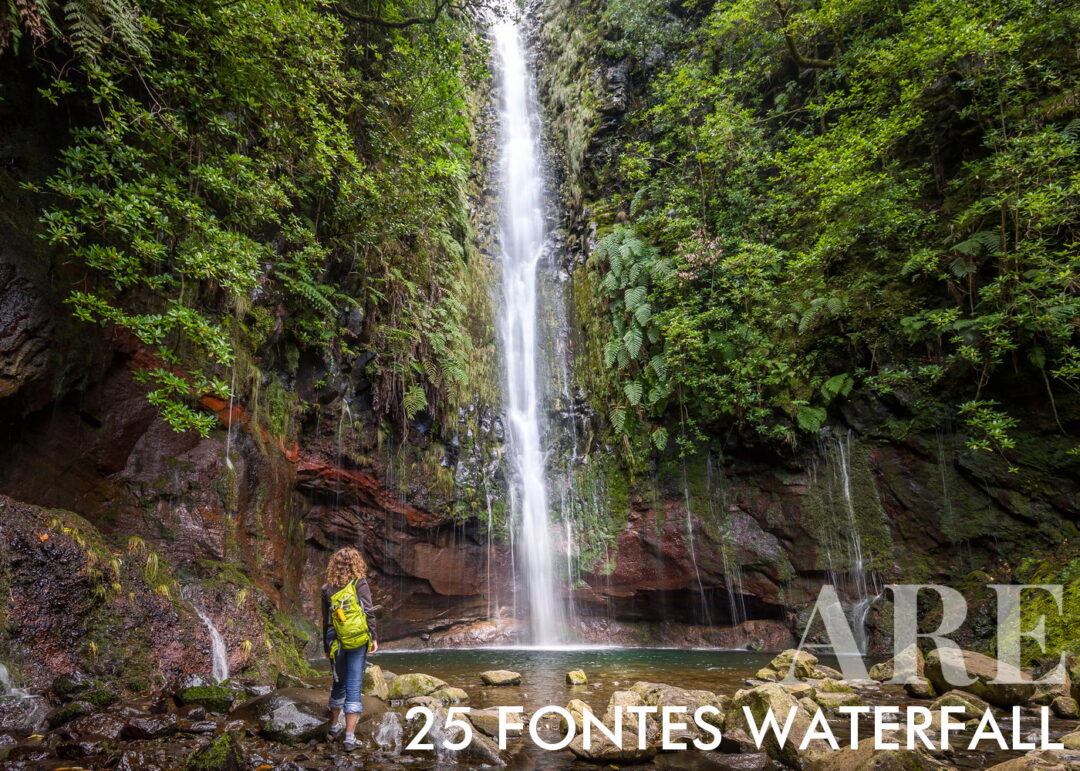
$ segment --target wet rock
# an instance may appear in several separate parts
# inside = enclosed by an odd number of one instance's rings
[[[104,743],[99,740],[89,740],[85,741],[73,741],[63,742],[57,745],[56,750],[57,757],[68,760],[81,760],[98,755],[104,750]]]
[[[1059,740],[1067,750],[1076,751],[1080,751],[1080,730],[1066,735]]]
[[[429,696],[444,704],[466,704],[469,700],[468,694],[463,689],[450,686],[446,686],[434,692]]]
[[[216,732],[218,725],[215,721],[202,720],[200,721],[185,721],[180,723],[178,727],[181,732],[193,734],[206,734]]]
[[[234,720],[255,723],[261,735],[270,740],[291,744],[295,744],[325,738],[328,727],[328,712],[326,704],[326,693],[317,689],[296,688],[278,690],[270,694],[249,701],[239,707],[231,716]],[[365,715],[377,714],[385,711],[385,705],[378,700],[366,696],[363,703]],[[230,724],[225,728],[230,731]]]
[[[828,678],[820,680],[813,680],[813,686],[818,693],[844,693],[851,694],[856,691],[852,686],[843,681]]]
[[[427,696],[448,685],[445,681],[430,675],[419,673],[410,673],[396,676],[390,683],[388,694],[390,700],[403,700],[418,696]]]
[[[784,689],[798,700],[805,698],[813,698],[817,691],[816,688],[808,683],[780,683]]]
[[[588,684],[588,679],[586,673],[582,670],[574,670],[566,672],[566,683],[573,686],[583,686]]]
[[[920,678],[925,677],[925,658],[917,646],[912,645],[899,653],[893,658],[872,666],[868,672],[871,679],[881,682],[893,679],[897,660],[905,665],[913,656],[915,673]]]
[[[843,673],[837,670],[819,663],[814,667],[812,679],[826,679],[843,680]]]
[[[815,668],[819,660],[813,655],[807,652],[795,649],[789,649],[780,653],[770,662],[769,667],[776,672],[780,679],[786,678],[794,665],[793,676],[799,679],[809,679],[813,677]]]
[[[94,706],[87,702],[79,701],[73,701],[50,712],[45,719],[46,723],[52,728],[56,728],[65,724],[79,717],[93,713],[95,710]]]
[[[74,671],[69,673],[59,675],[52,682],[51,689],[54,695],[62,701],[70,701],[80,694],[92,690],[97,687],[97,681],[80,671]]]
[[[942,669],[939,650],[934,650],[925,657],[925,675],[939,692],[944,692],[954,688],[970,693],[996,706],[1007,707],[1026,704],[1036,693],[1036,686],[1025,674],[1006,664],[984,655],[970,651],[962,651],[963,663],[969,676],[975,679],[970,685],[953,686],[945,679]],[[1000,667],[1002,677],[1011,680],[1024,680],[1027,682],[1005,683],[993,682],[999,673]]]
[[[936,715],[940,713],[940,709],[945,706],[964,707],[964,712],[957,715],[956,719],[966,722],[981,719],[986,710],[990,709],[990,705],[972,694],[957,690],[952,690],[944,694],[933,702],[929,709]]]
[[[726,706],[717,695],[705,690],[688,690],[664,684],[637,682],[630,688],[631,692],[638,694],[645,705],[662,708],[666,706],[684,706],[691,723],[693,715],[700,707],[715,707],[715,713],[703,713],[703,720],[719,728],[723,728],[723,716]],[[702,730],[699,735],[704,739],[708,738],[709,734]]]
[[[642,763],[656,757],[658,750],[655,744],[647,743],[643,748],[639,747],[635,735],[636,727],[629,730],[624,726],[623,742],[621,746],[613,743],[605,736],[596,732],[591,736],[590,748],[585,749],[583,736],[577,735],[569,746],[570,751],[578,758],[592,763],[612,765]]]
[[[1069,751],[1053,750],[1035,750],[1023,756],[989,767],[988,771],[1075,771],[1080,765],[1080,760],[1075,753]]]
[[[31,734],[44,724],[49,713],[48,703],[43,698],[35,696],[27,697],[9,697],[5,699],[0,699],[0,731],[8,731],[19,734]]]
[[[489,709],[475,709],[470,711],[469,715],[469,719],[478,730],[488,736],[497,738],[499,734],[499,715],[497,709],[491,708]],[[507,736],[520,734],[522,730],[507,730]]]
[[[283,672],[278,674],[276,681],[276,688],[280,689],[291,688],[313,688],[316,687],[306,682],[300,678]]]
[[[1053,700],[1050,706],[1053,713],[1061,719],[1074,720],[1080,719],[1080,709],[1076,700],[1070,697],[1060,696]]]
[[[229,713],[236,698],[236,693],[232,690],[223,686],[206,685],[189,687],[182,690],[178,696],[179,704],[200,706],[211,712],[222,713]]]
[[[372,664],[368,664],[365,669],[363,680],[362,691],[365,695],[370,695],[385,701],[389,701],[389,686],[384,672],[378,665]]]
[[[776,681],[780,679],[780,677],[776,670],[770,667],[764,667],[755,672],[755,678],[760,680],[769,681]]]
[[[744,730],[737,728],[729,728],[723,732],[721,742],[719,749],[723,752],[737,754],[757,754],[759,749],[750,734]]]
[[[765,753],[751,752],[747,753],[727,754],[720,752],[701,752],[694,755],[702,760],[701,767],[716,771],[772,771],[778,767]],[[686,757],[680,754],[659,755],[654,762],[655,766],[662,769],[681,769],[686,768]]]
[[[862,741],[856,749],[847,748],[832,752],[805,767],[805,771],[926,771],[949,767],[916,750],[894,750],[874,749],[874,741]]]
[[[186,710],[185,715],[188,719],[195,721],[206,719],[207,712],[204,707],[195,706]]]
[[[409,699],[405,702],[407,706],[421,706],[426,707],[434,711],[435,710],[443,706],[442,702],[432,696],[417,696]]]
[[[185,771],[246,771],[247,764],[240,740],[236,735],[229,733],[223,733],[209,744],[193,753],[189,757],[185,766]]]
[[[771,758],[800,769],[832,751],[828,743],[820,739],[813,739],[808,742],[805,750],[798,749],[810,727],[810,716],[790,693],[778,684],[771,683],[736,692],[723,723],[729,731],[737,729],[751,735],[743,707],[748,708],[759,726],[770,709],[777,720],[782,726],[793,711],[790,731],[786,741],[781,744],[772,731],[765,735],[762,747]]]
[[[930,681],[923,677],[914,677],[909,679],[904,685],[905,692],[914,699],[933,699],[936,693]]]
[[[521,677],[519,673],[507,670],[492,670],[480,673],[480,678],[485,685],[494,686],[505,686],[520,685],[521,681]]]
[[[863,704],[862,700],[858,695],[853,692],[819,692],[812,698],[817,704],[826,709],[835,710],[843,706],[859,706]]]
[[[162,753],[150,750],[134,749],[129,749],[122,752],[116,766],[116,771],[166,771],[167,765],[170,761],[162,758]]]
[[[20,767],[11,765],[17,762],[26,762],[30,763],[44,761],[55,757],[55,752],[48,746],[36,741],[18,744],[10,748],[4,756],[5,766]]]
[[[175,734],[179,728],[177,718],[171,714],[162,715],[148,715],[130,718],[122,730],[122,737],[127,741],[154,739]]]
[[[127,720],[116,713],[98,712],[74,719],[65,725],[63,730],[65,734],[79,740],[94,739],[115,742],[120,739]]]

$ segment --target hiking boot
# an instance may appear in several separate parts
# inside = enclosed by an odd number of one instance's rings
[[[358,741],[356,740],[355,736],[346,736],[346,737],[343,743],[343,748],[345,752],[350,752],[356,749],[360,746]]]

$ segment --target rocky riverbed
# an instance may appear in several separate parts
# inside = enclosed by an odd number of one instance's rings
[[[0,706],[0,767],[7,769],[123,769],[211,771],[432,767],[442,764],[550,768],[608,767],[635,764],[645,768],[732,769],[805,769],[845,771],[864,769],[994,768],[999,770],[1080,768],[1080,729],[1075,698],[1080,683],[1055,687],[994,685],[986,657],[965,651],[965,661],[976,682],[962,690],[948,689],[934,655],[918,661],[919,678],[903,686],[879,682],[892,676],[891,662],[882,662],[870,671],[875,680],[853,682],[809,654],[787,651],[777,656],[698,651],[627,652],[611,649],[559,653],[491,650],[379,655],[364,677],[364,713],[357,732],[363,747],[347,755],[327,734],[327,676],[280,677],[273,683],[238,680],[215,684],[200,676],[185,676],[154,697],[121,698],[105,683],[79,674],[59,676],[42,700],[49,710],[26,711],[25,694],[9,694]],[[564,750],[545,753],[519,732],[512,732],[506,749],[498,748],[498,706],[523,705],[528,714],[549,704],[565,707],[577,720],[590,711],[610,726],[615,710],[632,706],[716,708],[709,722],[724,733],[716,751],[663,751],[662,724],[651,716],[645,724],[644,750],[626,740],[624,749],[602,740],[585,749],[579,736]],[[839,708],[854,705],[899,706],[898,723],[910,707],[961,706],[964,728],[947,751],[875,750],[868,744],[836,750],[818,738],[797,749],[819,711],[844,738],[851,722]],[[1023,737],[1038,733],[1040,707],[1050,708],[1049,736],[1067,747],[1058,751],[969,751],[965,749],[978,719],[987,708],[1004,723],[1019,706]],[[410,750],[406,746],[425,724],[421,716],[406,719],[410,707],[427,706],[435,715],[434,744],[461,739],[461,729],[442,730],[447,708],[466,705],[472,737],[460,750]],[[790,738],[783,745],[768,739],[758,748],[742,707],[759,716],[768,707],[781,717],[795,709]],[[560,718],[552,714],[539,722],[538,734],[549,742],[566,735]],[[674,737],[689,742],[709,736],[691,724]],[[798,683],[777,682],[791,669]]]

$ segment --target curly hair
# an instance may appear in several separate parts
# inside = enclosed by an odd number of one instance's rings
[[[326,571],[326,582],[329,587],[340,587],[344,586],[354,579],[362,579],[366,577],[367,566],[362,554],[354,547],[345,547],[335,552],[330,559]]]

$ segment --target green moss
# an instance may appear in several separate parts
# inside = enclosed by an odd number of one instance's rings
[[[188,759],[185,766],[185,771],[240,771],[246,767],[244,756],[237,736],[231,733],[224,733],[217,737],[208,745],[194,752]]]
[[[230,711],[237,695],[231,690],[223,686],[195,686],[184,689],[179,695],[180,704],[201,706],[212,712],[221,713],[226,713]]]
[[[99,708],[105,708],[116,702],[118,698],[118,694],[110,688],[98,688],[80,695],[80,700],[85,701]]]

